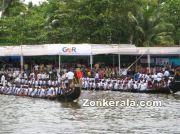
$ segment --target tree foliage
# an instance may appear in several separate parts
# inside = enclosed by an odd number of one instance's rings
[[[32,44],[57,43],[101,43],[99,44],[108,43],[132,43],[138,46],[154,46],[158,45],[162,46],[178,44],[180,39],[180,24],[179,20],[180,16],[180,0],[153,0],[149,1],[145,0],[78,0],[50,0],[37,6],[30,3],[26,5],[18,0],[7,0],[4,4],[4,8],[1,7],[0,10],[4,9],[3,16],[0,20],[0,44],[3,45]],[[2,5],[2,0],[0,2]]]

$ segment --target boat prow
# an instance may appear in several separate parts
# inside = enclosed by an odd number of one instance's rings
[[[171,83],[169,87],[172,92],[175,93],[179,91],[180,91],[180,75],[176,75],[174,78],[174,79]]]
[[[73,91],[70,91],[61,95],[57,95],[56,99],[59,101],[63,101],[70,102],[77,100],[78,100],[79,96],[80,98],[81,92],[81,88],[79,87],[75,87],[71,90]]]

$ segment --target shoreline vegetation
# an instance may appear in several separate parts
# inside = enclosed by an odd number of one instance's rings
[[[59,0],[49,0],[37,6],[31,2],[27,5],[18,0],[0,0],[0,10],[2,14],[0,20],[0,46],[15,45],[20,45],[27,44],[25,45],[44,44],[59,44],[64,43],[79,44],[83,43],[98,44],[134,44],[138,47],[152,47],[156,46],[163,47],[172,47],[180,44],[180,0],[153,0],[149,1],[145,0],[132,0],[134,1],[126,0],[117,1],[109,0],[87,0],[89,1],[81,0],[73,0],[69,1]]]

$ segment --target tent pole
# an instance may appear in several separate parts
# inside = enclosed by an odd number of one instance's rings
[[[137,61],[136,63],[135,72],[137,72]],[[136,61],[137,59],[137,54],[136,56]]]
[[[113,56],[113,69],[115,64],[114,61],[115,63],[114,58],[114,53]]]
[[[20,60],[21,72],[23,72],[23,66],[24,62],[23,55],[21,55],[20,58]]]
[[[93,61],[93,55],[91,53],[90,57],[90,61],[91,69],[92,71]]]
[[[23,66],[24,62],[22,50],[22,44],[21,47],[21,52],[20,61],[21,73],[23,72]]]
[[[151,72],[150,66],[151,68],[150,64],[151,60],[150,62],[150,54],[147,55],[148,67],[148,73],[152,73]]]
[[[61,55],[59,53],[59,72],[60,74],[61,66]]]
[[[121,67],[121,63],[120,54],[118,54],[118,58],[119,68],[119,74],[120,76]]]

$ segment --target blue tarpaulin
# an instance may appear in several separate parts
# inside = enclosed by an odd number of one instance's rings
[[[180,58],[170,58],[169,61],[170,59],[170,64],[177,65],[179,66],[180,64]]]

